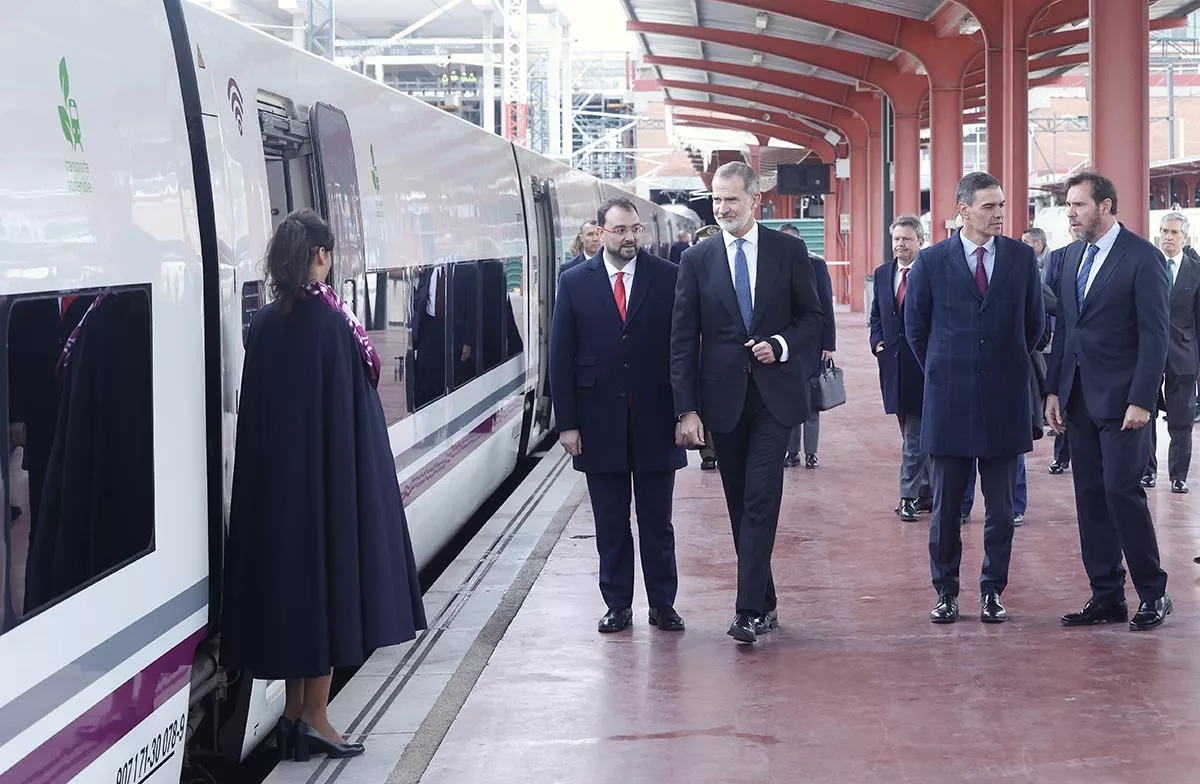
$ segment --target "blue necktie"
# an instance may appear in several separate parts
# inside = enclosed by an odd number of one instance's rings
[[[740,238],[735,240],[737,247],[735,258],[734,281],[736,296],[746,331],[749,333],[752,316],[752,301],[748,263],[743,247],[746,239]]]
[[[1080,269],[1076,284],[1077,290],[1077,306],[1081,311],[1084,300],[1087,284],[1095,257],[1099,251],[1098,246],[1094,245],[1087,246],[1086,256],[1084,262]]]

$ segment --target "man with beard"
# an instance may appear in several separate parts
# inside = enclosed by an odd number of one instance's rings
[[[1171,212],[1163,216],[1160,225],[1160,248],[1167,261],[1170,330],[1166,368],[1161,408],[1165,411],[1170,442],[1168,454],[1168,469],[1172,493],[1185,493],[1189,491],[1187,480],[1192,452],[1192,432],[1196,399],[1196,381],[1200,368],[1200,355],[1197,350],[1197,341],[1200,336],[1200,262],[1188,250],[1190,227],[1188,219],[1182,212]],[[1148,428],[1150,432],[1149,462],[1141,484],[1145,487],[1155,487],[1158,466],[1156,429],[1152,418]]]
[[[785,450],[790,430],[809,418],[806,352],[818,351],[824,316],[805,242],[757,224],[753,217],[760,204],[759,181],[751,166],[735,161],[719,167],[712,180],[713,208],[722,233],[682,253],[671,333],[671,379],[682,444],[693,447],[704,443],[704,427],[711,429],[738,557],[737,613],[727,633],[739,642],[750,643],[779,625],[770,564],[781,501]]]
[[[984,558],[980,579],[980,620],[997,624],[1009,618],[1000,596],[1006,588],[1014,527],[1014,499],[1020,455],[1032,450],[1030,395],[1030,357],[1044,332],[1045,319],[1041,279],[1033,249],[1018,241],[1002,236],[1005,198],[998,181],[987,173],[974,172],[961,179],[955,195],[963,225],[960,233],[921,251],[909,275],[904,312],[907,339],[925,374],[922,416],[921,449],[928,454],[933,503],[929,548],[932,581],[939,598],[929,617],[934,624],[957,621],[961,552],[961,510],[973,463],[977,463],[985,503]]]
[[[1075,242],[1068,248],[1058,286],[1059,308],[1048,371],[1046,418],[1059,434],[1069,430],[1082,560],[1091,585],[1091,597],[1081,611],[1061,616],[1063,625],[1076,626],[1127,621],[1128,613],[1124,592],[1123,554],[1141,604],[1128,626],[1135,632],[1160,626],[1173,608],[1166,590],[1167,575],[1161,567],[1155,532],[1141,479],[1148,462],[1151,439],[1148,430],[1164,373],[1168,349],[1168,281],[1164,258],[1155,247],[1117,222],[1117,192],[1111,180],[1088,171],[1067,180],[1067,212]]]
[[[686,455],[679,446],[669,370],[671,318],[678,266],[637,248],[645,228],[632,201],[615,197],[599,207],[597,224],[603,236],[603,251],[561,274],[550,333],[550,383],[560,442],[574,459],[574,469],[586,473],[596,530],[600,591],[608,609],[597,625],[601,633],[619,632],[631,625],[634,584],[634,548],[631,530],[631,499],[636,499],[640,553],[649,609],[649,623],[664,631],[683,631],[684,623],[673,607],[678,586],[672,519],[674,472],[686,465]]]

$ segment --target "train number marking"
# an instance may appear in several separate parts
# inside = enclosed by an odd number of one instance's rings
[[[187,728],[187,713],[185,712],[158,733],[137,752],[128,759],[116,772],[115,784],[142,784],[171,759],[185,739]]]

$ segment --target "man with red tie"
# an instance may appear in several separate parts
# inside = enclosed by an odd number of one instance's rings
[[[634,203],[617,197],[600,206],[597,219],[603,238],[603,252],[561,273],[550,334],[550,384],[560,442],[574,459],[574,468],[586,474],[596,530],[600,591],[608,609],[597,627],[601,633],[621,632],[632,623],[634,580],[634,545],[631,530],[631,504],[636,504],[639,547],[649,609],[648,622],[664,631],[681,631],[685,625],[674,607],[677,579],[672,516],[674,472],[687,464],[684,450],[676,444],[676,420],[670,376],[670,333],[678,266],[638,248],[645,230]]]

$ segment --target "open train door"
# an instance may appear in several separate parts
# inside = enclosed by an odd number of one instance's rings
[[[365,245],[358,173],[349,123],[344,113],[331,105],[319,102],[310,107],[309,124],[315,162],[316,186],[315,200],[318,210],[329,224],[335,237],[335,245],[330,284],[363,323],[367,320],[363,311],[367,298],[363,296],[366,270]]]
[[[535,423],[543,432],[550,427],[552,409],[549,378],[549,361],[550,351],[549,338],[559,266],[559,233],[557,229],[557,211],[556,194],[553,181],[533,177],[531,186],[534,202],[534,214],[536,230],[537,255],[536,259],[539,315],[538,354],[538,395],[535,413]]]

